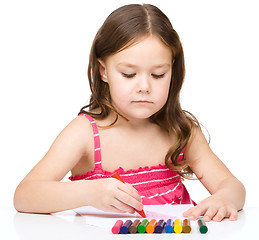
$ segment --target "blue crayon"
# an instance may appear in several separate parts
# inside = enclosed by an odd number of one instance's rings
[[[172,233],[173,231],[173,225],[172,227],[173,222],[172,219],[168,219],[166,223],[165,230],[166,233]]]
[[[121,227],[120,229],[120,233],[123,234],[127,234],[129,231],[129,227],[131,226],[132,222],[131,220],[127,220]]]
[[[155,233],[162,233],[166,223],[165,222],[162,218],[161,220],[159,220],[155,228]]]

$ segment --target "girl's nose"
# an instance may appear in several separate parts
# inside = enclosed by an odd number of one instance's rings
[[[151,89],[150,83],[148,77],[146,76],[141,77],[138,81],[137,92],[140,93],[150,93]]]

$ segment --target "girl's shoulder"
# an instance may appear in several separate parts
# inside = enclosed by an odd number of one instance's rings
[[[82,151],[86,151],[87,150],[87,146],[91,145],[91,143],[93,140],[93,136],[92,132],[93,132],[90,121],[84,116],[77,116],[65,127],[59,135],[58,138],[66,140],[69,139],[75,143],[78,147],[82,149]]]
[[[82,115],[78,115],[80,116],[75,117],[66,127],[64,130],[72,131],[71,132],[72,135],[73,133],[79,136],[85,136],[86,133],[90,133],[91,129],[91,124],[89,120],[84,116]]]
[[[71,167],[76,165],[80,160],[83,156],[87,156],[90,152],[89,148],[93,145],[90,140],[94,137],[90,134],[91,128],[90,123],[82,117],[76,117],[61,131],[54,141],[45,155],[40,161],[35,168],[32,169],[29,174],[25,177],[23,181],[40,179],[60,181],[71,169]]]
[[[191,135],[189,141],[188,141],[185,153],[193,157],[195,152],[195,155],[199,155],[198,153],[205,149],[209,147],[209,144],[204,135],[200,127],[193,125],[191,132]]]

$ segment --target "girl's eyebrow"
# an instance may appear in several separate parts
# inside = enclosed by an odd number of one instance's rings
[[[120,66],[134,68],[136,68],[139,67],[133,64],[127,63],[122,63],[124,62],[117,64],[117,66]]]
[[[120,66],[132,68],[138,68],[138,66],[130,63],[126,63],[122,62],[122,63],[117,64],[117,66]],[[159,64],[152,67],[153,68],[160,68],[167,67],[171,67],[171,64],[167,63],[162,63],[164,64]]]

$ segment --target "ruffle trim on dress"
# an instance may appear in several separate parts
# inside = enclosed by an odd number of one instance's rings
[[[123,175],[130,174],[134,174],[140,172],[149,171],[159,169],[157,170],[163,169],[167,169],[171,171],[172,171],[165,166],[167,165],[157,164],[159,165],[151,166],[152,167],[147,166],[143,167],[139,167],[138,169],[133,169],[125,170],[121,167],[120,167],[113,171],[112,172],[101,169],[96,168],[92,170],[80,175],[71,176],[68,178],[72,181],[77,180],[81,180],[86,179],[92,177],[96,175],[104,177],[109,177],[114,173],[116,172],[123,176]],[[93,179],[95,179],[94,177]]]

